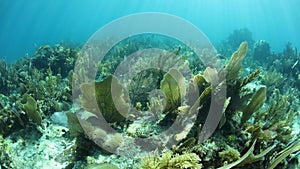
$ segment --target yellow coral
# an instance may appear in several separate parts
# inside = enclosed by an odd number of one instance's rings
[[[166,151],[160,156],[159,156],[156,154],[153,156],[148,157],[144,159],[143,159],[141,168],[144,169],[200,169],[203,167],[201,163],[199,162],[201,161],[199,157],[195,153],[191,153],[175,154],[171,151]]]
[[[219,153],[219,157],[220,157],[228,162],[232,162],[239,159],[240,158],[240,154],[239,151],[231,147],[228,147],[228,148],[220,152]]]

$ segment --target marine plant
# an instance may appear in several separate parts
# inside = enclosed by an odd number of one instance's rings
[[[27,94],[26,93],[23,97],[26,102],[23,106],[23,108],[26,113],[31,118],[33,122],[39,125],[41,125],[42,121],[42,118],[40,114],[37,109],[37,103],[35,99],[29,95]]]
[[[1,102],[0,111],[1,116],[0,120],[1,130],[1,134],[6,135],[13,131],[24,127],[33,123],[26,123],[30,120],[36,124],[42,125],[44,117],[49,116],[56,111],[64,111],[71,108],[70,103],[72,99],[71,90],[71,83],[69,82],[68,75],[72,68],[73,62],[69,66],[59,65],[58,62],[50,62],[47,58],[50,57],[57,57],[63,59],[71,58],[76,59],[77,53],[74,49],[68,48],[58,44],[54,47],[46,46],[40,48],[32,58],[24,57],[24,59],[20,60],[13,64],[7,65],[3,59],[0,63],[1,80],[0,81]],[[65,73],[63,78],[60,70],[63,66]],[[66,64],[65,59],[63,63],[59,62],[60,64]]]
[[[0,94],[0,134],[3,136],[7,136],[16,126],[21,127],[19,126],[24,126],[24,123],[21,117],[22,116],[11,103],[10,100],[10,98],[2,94]]]
[[[276,89],[280,89],[284,88],[284,82],[287,80],[286,77],[284,77],[282,73],[281,73],[277,70],[274,67],[272,70],[264,71],[261,75],[261,80],[263,84],[267,86],[268,90],[268,96]]]
[[[243,41],[247,41],[251,47],[254,43],[254,42],[251,31],[247,28],[240,28],[242,29],[237,29],[235,30],[229,35],[227,39],[228,39],[229,44],[233,45],[232,46],[232,47],[237,48]]]
[[[42,46],[36,50],[35,55],[31,62],[33,67],[38,69],[39,70],[47,71],[47,69],[50,69],[53,73],[54,75],[59,74],[63,77],[67,77],[69,73],[73,68],[76,60],[78,56],[78,54],[77,50],[68,47],[62,43],[61,44],[57,44],[52,47],[47,45]]]
[[[249,45],[251,49],[255,41],[253,40],[252,33],[248,28],[239,28],[241,29],[237,29],[233,30],[227,38],[221,42],[220,47],[218,50],[221,55],[225,56],[229,56],[234,52],[236,48],[238,48],[240,44],[244,41],[246,41],[250,44]]]
[[[96,113],[98,111],[92,109],[96,107],[93,103],[92,99],[96,97],[97,103],[99,110],[107,121],[110,123],[121,121],[125,120],[125,117],[129,110],[129,107],[123,97],[124,97],[122,86],[117,82],[116,83],[112,83],[112,82],[117,80],[112,76],[108,76],[105,80],[101,82],[89,83],[83,84],[81,87],[81,91],[82,89],[83,96],[81,101],[84,108],[90,112]],[[114,91],[115,96],[112,93],[112,88]],[[115,105],[119,106],[117,109]],[[123,112],[118,111],[118,110],[122,110]],[[110,85],[113,84],[115,85]],[[118,113],[120,112],[121,114]]]
[[[255,61],[261,64],[262,64],[268,61],[272,60],[271,55],[271,51],[270,46],[268,42],[264,40],[259,40],[254,43],[253,50],[253,57]]]
[[[288,42],[283,50],[283,52],[277,53],[273,53],[271,57],[269,58],[272,59],[268,62],[266,62],[266,67],[279,73],[281,73],[284,78],[289,81],[290,86],[297,88],[299,88],[300,81],[299,80],[300,65],[299,58],[300,60],[300,55],[295,47],[292,46],[292,43]]]

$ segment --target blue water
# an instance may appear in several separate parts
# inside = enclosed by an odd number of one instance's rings
[[[289,40],[294,46],[300,48],[300,14],[299,12],[300,0],[230,0],[226,1],[218,0],[116,0],[47,0],[0,0],[0,59],[4,58],[9,62],[13,62],[17,59],[22,57],[27,53],[31,57],[35,49],[41,45],[48,44],[50,45],[61,42],[77,44],[84,43],[96,31],[101,27],[113,20],[123,16],[140,12],[162,12],[176,15],[189,21],[195,25],[204,32],[213,43],[217,43],[221,40],[225,39],[233,30],[247,27],[253,34],[253,39],[258,40],[263,39],[269,42],[273,51],[281,51]]]

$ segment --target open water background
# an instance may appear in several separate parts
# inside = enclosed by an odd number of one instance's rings
[[[270,44],[273,51],[281,51],[289,40],[296,47],[300,48],[300,0],[229,0],[225,1],[219,0],[128,0],[40,0],[0,0],[0,59],[5,59],[9,62],[13,62],[17,59],[23,57],[27,52],[30,57],[38,47],[45,44],[52,45],[63,41],[69,44],[84,44],[92,34],[104,25],[120,17],[141,12],[163,12],[178,16],[191,22],[204,32],[213,43],[217,43],[227,37],[233,30],[243,28],[248,28],[252,33],[254,40],[267,40]]]

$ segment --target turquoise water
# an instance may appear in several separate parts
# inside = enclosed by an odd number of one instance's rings
[[[41,0],[33,0],[29,1],[21,0],[0,0],[0,58],[4,58],[9,62],[13,62],[17,59],[23,57],[27,52],[30,57],[39,46],[46,44],[52,45],[63,41],[67,43],[78,44],[84,44],[92,34],[104,25],[117,18],[131,14],[142,12],[162,12],[171,14],[185,19],[192,23],[205,33],[214,44],[226,38],[234,29],[248,28],[252,33],[254,40],[267,40],[270,44],[273,51],[281,51],[289,40],[296,47],[300,48],[300,15],[299,10],[300,2],[297,0],[246,0],[242,1],[238,0],[231,0],[224,2],[220,0],[200,0],[196,1],[188,0],[166,0],[162,1],[158,0],[133,0],[129,1],[115,0],[110,1],[104,0],[90,0],[86,1],[72,0],[53,0],[49,1]]]

